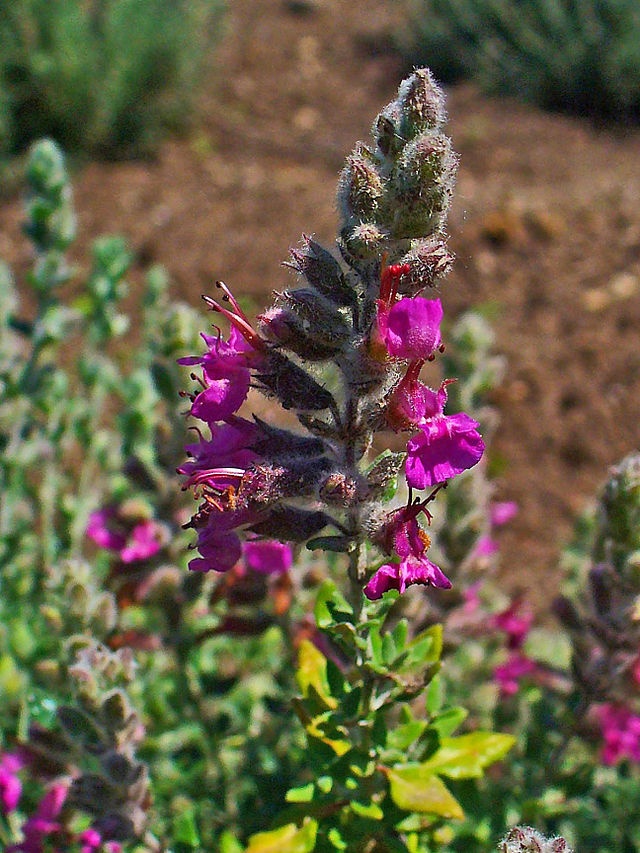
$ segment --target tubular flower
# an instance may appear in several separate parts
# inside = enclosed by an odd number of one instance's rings
[[[248,395],[251,377],[250,369],[260,367],[266,343],[254,330],[236,300],[223,282],[217,282],[218,287],[223,291],[225,300],[231,303],[233,310],[227,309],[211,298],[205,296],[205,301],[210,309],[226,317],[231,325],[228,341],[223,340],[221,334],[214,336],[201,334],[209,350],[202,356],[191,356],[179,359],[179,363],[186,365],[202,365],[203,375],[200,380],[203,390],[192,396],[191,415],[210,424],[219,420],[228,420],[240,407]]]
[[[243,557],[246,567],[255,572],[263,574],[283,574],[291,568],[293,558],[291,549],[289,545],[276,541],[257,540],[246,542],[243,547]]]
[[[418,489],[425,489],[441,483],[474,466],[483,457],[484,443],[477,429],[479,424],[463,412],[448,417],[443,412],[447,397],[445,382],[437,392],[411,378],[405,396],[401,397],[399,405],[403,414],[408,415],[409,406],[413,406],[420,432],[408,441],[407,448],[406,475],[409,486]]]
[[[640,716],[633,713],[625,707],[611,704],[604,704],[598,710],[598,716],[604,741],[604,746],[601,757],[604,765],[612,765],[623,759],[628,758],[635,762],[640,762]]]
[[[404,593],[407,587],[414,584],[428,585],[446,589],[451,588],[451,583],[437,565],[424,557],[419,560],[411,556],[398,563],[390,563],[382,565],[374,574],[364,588],[364,592],[367,598],[374,600],[381,598],[384,593],[392,589]]]
[[[388,312],[378,307],[378,327],[386,346],[387,352],[394,358],[413,360],[428,360],[441,345],[440,325],[443,317],[443,311],[440,299],[429,300],[424,298],[402,298]]]
[[[382,566],[375,572],[365,588],[365,595],[372,600],[380,598],[382,594],[390,589],[396,589],[403,594],[407,586],[414,584],[431,585],[440,588],[450,588],[451,584],[440,568],[425,556],[430,543],[429,536],[421,529],[416,517],[423,511],[430,518],[426,505],[435,495],[422,502],[415,502],[390,513],[374,540],[389,554],[393,549],[401,559],[401,563],[389,563]]]
[[[0,806],[4,814],[9,814],[15,810],[21,795],[22,787],[20,780],[17,774],[23,768],[23,763],[19,756],[11,753],[5,753],[0,758]]]
[[[520,679],[537,671],[537,664],[531,658],[517,652],[509,657],[506,663],[495,668],[493,675],[494,679],[499,686],[501,694],[505,696],[513,696],[518,692]]]

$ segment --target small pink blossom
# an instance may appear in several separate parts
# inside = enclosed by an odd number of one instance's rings
[[[420,560],[410,557],[399,563],[388,563],[381,566],[374,574],[364,588],[364,592],[367,598],[374,600],[380,599],[384,593],[392,589],[398,590],[402,595],[408,586],[416,584],[427,585],[447,589],[451,587],[451,583],[438,566],[424,557]]]
[[[612,765],[623,759],[628,758],[635,762],[640,762],[640,716],[633,713],[625,707],[611,704],[603,704],[598,710],[598,715],[604,741],[604,745],[601,756],[603,764]]]
[[[125,563],[130,563],[148,559],[156,554],[166,542],[167,534],[164,526],[152,520],[144,520],[132,526],[120,515],[117,507],[106,507],[91,513],[85,534],[100,547],[117,552],[120,559]]]
[[[496,502],[492,504],[490,511],[490,523],[493,528],[503,526],[513,519],[518,512],[519,508],[517,503],[513,501],[506,501],[502,502]]]
[[[96,830],[91,828],[84,831],[79,835],[78,840],[81,844],[81,853],[92,853],[100,847],[102,840],[100,833]]]
[[[125,563],[130,563],[142,560],[148,559],[159,551],[163,543],[162,528],[150,519],[135,526],[127,540],[127,544],[120,552],[120,558]]]
[[[448,479],[477,464],[484,453],[484,443],[477,429],[478,423],[462,412],[451,416],[443,414],[447,398],[446,386],[451,380],[446,380],[436,392],[417,380],[422,362],[417,361],[412,363],[390,399],[387,411],[387,420],[394,430],[418,428],[419,432],[407,444],[406,476],[409,486],[418,489],[429,488]]]
[[[506,696],[510,696],[514,695],[518,692],[520,679],[537,671],[537,664],[531,659],[519,653],[514,653],[509,658],[506,663],[495,668],[493,675],[494,679],[499,685],[501,693]]]
[[[291,549],[289,545],[273,540],[247,541],[243,547],[243,556],[246,567],[253,571],[264,574],[282,574],[288,571],[292,564],[293,558]]]
[[[8,814],[16,809],[22,790],[21,782],[17,775],[18,771],[22,769],[23,763],[19,756],[11,753],[5,753],[0,758],[0,805],[4,814]]]
[[[499,548],[497,543],[490,535],[486,535],[479,538],[473,550],[473,558],[484,558],[492,556],[498,552]]]
[[[123,531],[118,527],[117,517],[117,509],[114,507],[105,507],[90,514],[88,524],[86,530],[86,535],[98,546],[105,549],[118,551],[126,545],[126,537]]]
[[[534,619],[532,611],[522,609],[522,599],[516,598],[505,610],[492,616],[490,622],[490,628],[506,633],[508,648],[513,650],[520,649],[524,643]]]

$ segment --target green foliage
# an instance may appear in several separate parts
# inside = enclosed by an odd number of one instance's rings
[[[453,732],[465,719],[464,709],[443,706],[439,675],[443,630],[435,625],[411,639],[407,620],[396,621],[390,614],[398,594],[389,592],[380,603],[365,603],[359,616],[329,580],[319,589],[315,612],[322,634],[317,646],[305,639],[299,647],[297,679],[302,695],[293,704],[308,738],[306,775],[309,781],[288,791],[286,799],[290,803],[281,820],[310,815],[317,824],[316,851],[366,850],[428,851],[445,821],[464,818],[463,808],[442,779],[460,780],[481,777],[485,768],[502,758],[515,741],[511,736],[478,731],[454,737]]]
[[[404,47],[412,62],[429,64],[435,75],[446,82],[468,76],[476,78],[487,91],[512,94],[548,108],[607,116],[638,116],[640,109],[640,8],[634,0],[476,0],[409,0],[409,24],[403,37]]]
[[[102,156],[117,157],[139,155],[152,151],[165,130],[183,127],[194,101],[194,91],[207,56],[219,31],[222,0],[35,0],[15,0],[0,5],[0,157],[22,151],[34,140],[44,135],[52,137],[70,151],[87,151]]]

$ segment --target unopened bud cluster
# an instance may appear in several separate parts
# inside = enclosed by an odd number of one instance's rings
[[[565,839],[561,837],[546,839],[531,827],[514,827],[507,835],[499,846],[500,853],[572,853]]]
[[[213,334],[202,334],[208,351],[181,361],[194,368],[189,413],[208,428],[193,427],[198,439],[186,449],[190,459],[179,469],[201,504],[188,525],[196,529],[199,556],[189,564],[193,571],[227,571],[237,564],[247,543],[266,538],[350,554],[350,579],[364,588],[369,598],[416,583],[448,588],[450,582],[426,554],[430,542],[418,519],[432,519],[427,507],[446,481],[479,462],[484,449],[477,422],[466,414],[444,415],[449,379],[434,390],[420,381],[421,369],[443,350],[441,300],[420,295],[448,270],[452,262],[443,231],[452,192],[457,160],[440,128],[444,119],[443,96],[428,70],[419,70],[401,84],[397,98],[375,119],[371,144],[358,143],[347,161],[339,181],[338,202],[341,221],[336,254],[305,235],[286,263],[298,276],[298,286],[281,290],[254,327],[226,285],[219,281],[220,299],[204,298],[210,309],[231,324],[228,339],[214,326]],[[305,432],[288,430],[237,414],[253,387],[295,413]],[[368,467],[364,459],[376,433],[388,430],[412,432],[405,453],[387,454]],[[379,546],[382,554],[400,559],[383,565],[368,582],[358,554],[365,537]],[[381,504],[404,463],[410,494],[408,506],[389,511]]]
[[[559,614],[570,633],[573,644],[573,668],[575,679],[589,701],[623,703],[636,712],[640,710],[640,454],[633,454],[614,467],[598,501],[595,537],[592,553],[592,564],[588,572],[588,588],[576,604],[566,598],[559,599],[556,606]]]
[[[133,660],[129,649],[113,652],[94,642],[78,637],[74,642],[79,643],[74,664],[68,668],[68,675],[75,687],[75,702],[57,708],[57,728],[51,730],[35,723],[30,727],[28,742],[23,746],[32,774],[65,788],[64,809],[79,810],[92,816],[92,829],[104,840],[122,841],[141,837],[147,822],[146,812],[152,802],[146,766],[136,759],[136,749],[142,738],[144,730],[123,689],[117,685],[130,681],[134,673]]]

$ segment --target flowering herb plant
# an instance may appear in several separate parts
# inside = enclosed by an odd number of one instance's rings
[[[17,853],[186,853],[197,850],[243,853],[490,851],[556,853],[635,850],[640,839],[629,801],[640,796],[638,715],[638,463],[633,455],[613,471],[580,547],[573,548],[574,581],[557,608],[565,633],[537,628],[523,595],[510,601],[490,578],[498,529],[518,511],[512,502],[495,500],[484,451],[497,422],[486,396],[503,374],[487,322],[475,311],[448,325],[435,288],[453,262],[443,232],[457,162],[443,131],[443,97],[428,71],[417,70],[374,121],[372,141],[349,155],[339,183],[340,234],[332,252],[305,236],[286,262],[299,279],[253,322],[225,284],[204,299],[215,325],[197,338],[204,321],[191,307],[170,301],[163,272],[152,269],[143,288],[143,322],[122,348],[130,319],[122,307],[130,256],[119,237],[97,241],[93,268],[77,292],[64,292],[74,273],[66,259],[76,226],[62,156],[50,141],[34,146],[28,166],[27,228],[36,252],[27,283],[35,296],[33,317],[23,316],[8,269],[0,268],[0,490],[0,625],[0,845]],[[281,403],[267,415],[257,391]]]

